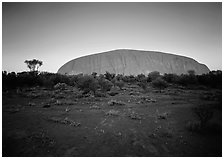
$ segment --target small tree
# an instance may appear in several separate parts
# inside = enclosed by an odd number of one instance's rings
[[[28,68],[29,68],[31,72],[38,71],[38,69],[41,65],[42,67],[43,62],[35,59],[31,60],[25,60],[24,64],[25,63],[26,63]]]

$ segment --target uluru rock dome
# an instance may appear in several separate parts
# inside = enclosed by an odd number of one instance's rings
[[[100,74],[104,74],[106,71],[111,73],[129,75],[147,74],[153,71],[157,71],[161,73],[161,74],[168,73],[183,74],[187,74],[188,70],[194,70],[196,74],[202,74],[207,73],[210,71],[206,65],[198,63],[198,62],[191,58],[186,57],[177,55],[159,52],[149,51],[130,50],[126,49],[120,49],[91,55],[80,57],[72,60],[63,65],[58,71],[58,73],[63,74],[72,75],[81,73],[86,74],[90,74],[93,72]]]

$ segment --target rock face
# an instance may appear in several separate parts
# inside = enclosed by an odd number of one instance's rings
[[[191,58],[170,54],[158,52],[149,51],[129,50],[124,49],[120,50],[115,50],[107,52],[90,55],[81,57],[70,61],[63,65],[58,71],[58,73],[63,74],[72,75],[81,73],[86,74],[91,74],[93,71],[99,74],[103,74],[107,71],[111,73],[129,75],[147,74],[151,72],[156,71],[160,72],[161,74],[168,73],[183,74],[187,74],[187,70],[194,70],[196,74],[200,74],[207,73],[210,71],[206,65],[198,63],[198,62]]]

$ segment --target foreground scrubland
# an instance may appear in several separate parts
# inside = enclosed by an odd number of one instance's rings
[[[221,71],[211,72],[209,74],[197,76],[192,71],[187,75],[183,75],[179,76],[171,74],[159,75],[157,71],[147,75],[130,76],[116,75],[108,73],[101,75],[94,73],[91,75],[86,75],[66,76],[48,73],[24,72],[19,74],[3,72],[2,111],[2,138],[3,156],[222,156],[222,108]]]

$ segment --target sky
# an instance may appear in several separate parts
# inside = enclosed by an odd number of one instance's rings
[[[78,57],[117,49],[129,49],[165,52],[194,58],[195,60],[208,66],[210,70],[222,70],[222,9],[221,2],[217,3],[213,2],[201,2],[197,3],[193,2],[187,3],[179,2],[158,2],[160,3],[146,2],[137,3],[131,2],[116,2],[111,3],[105,2],[94,2],[46,3],[40,2],[36,3],[8,2],[2,3],[2,70],[20,72],[29,70],[24,62],[26,60],[37,59],[43,61],[43,65],[38,70],[56,73],[59,68],[67,62]]]

